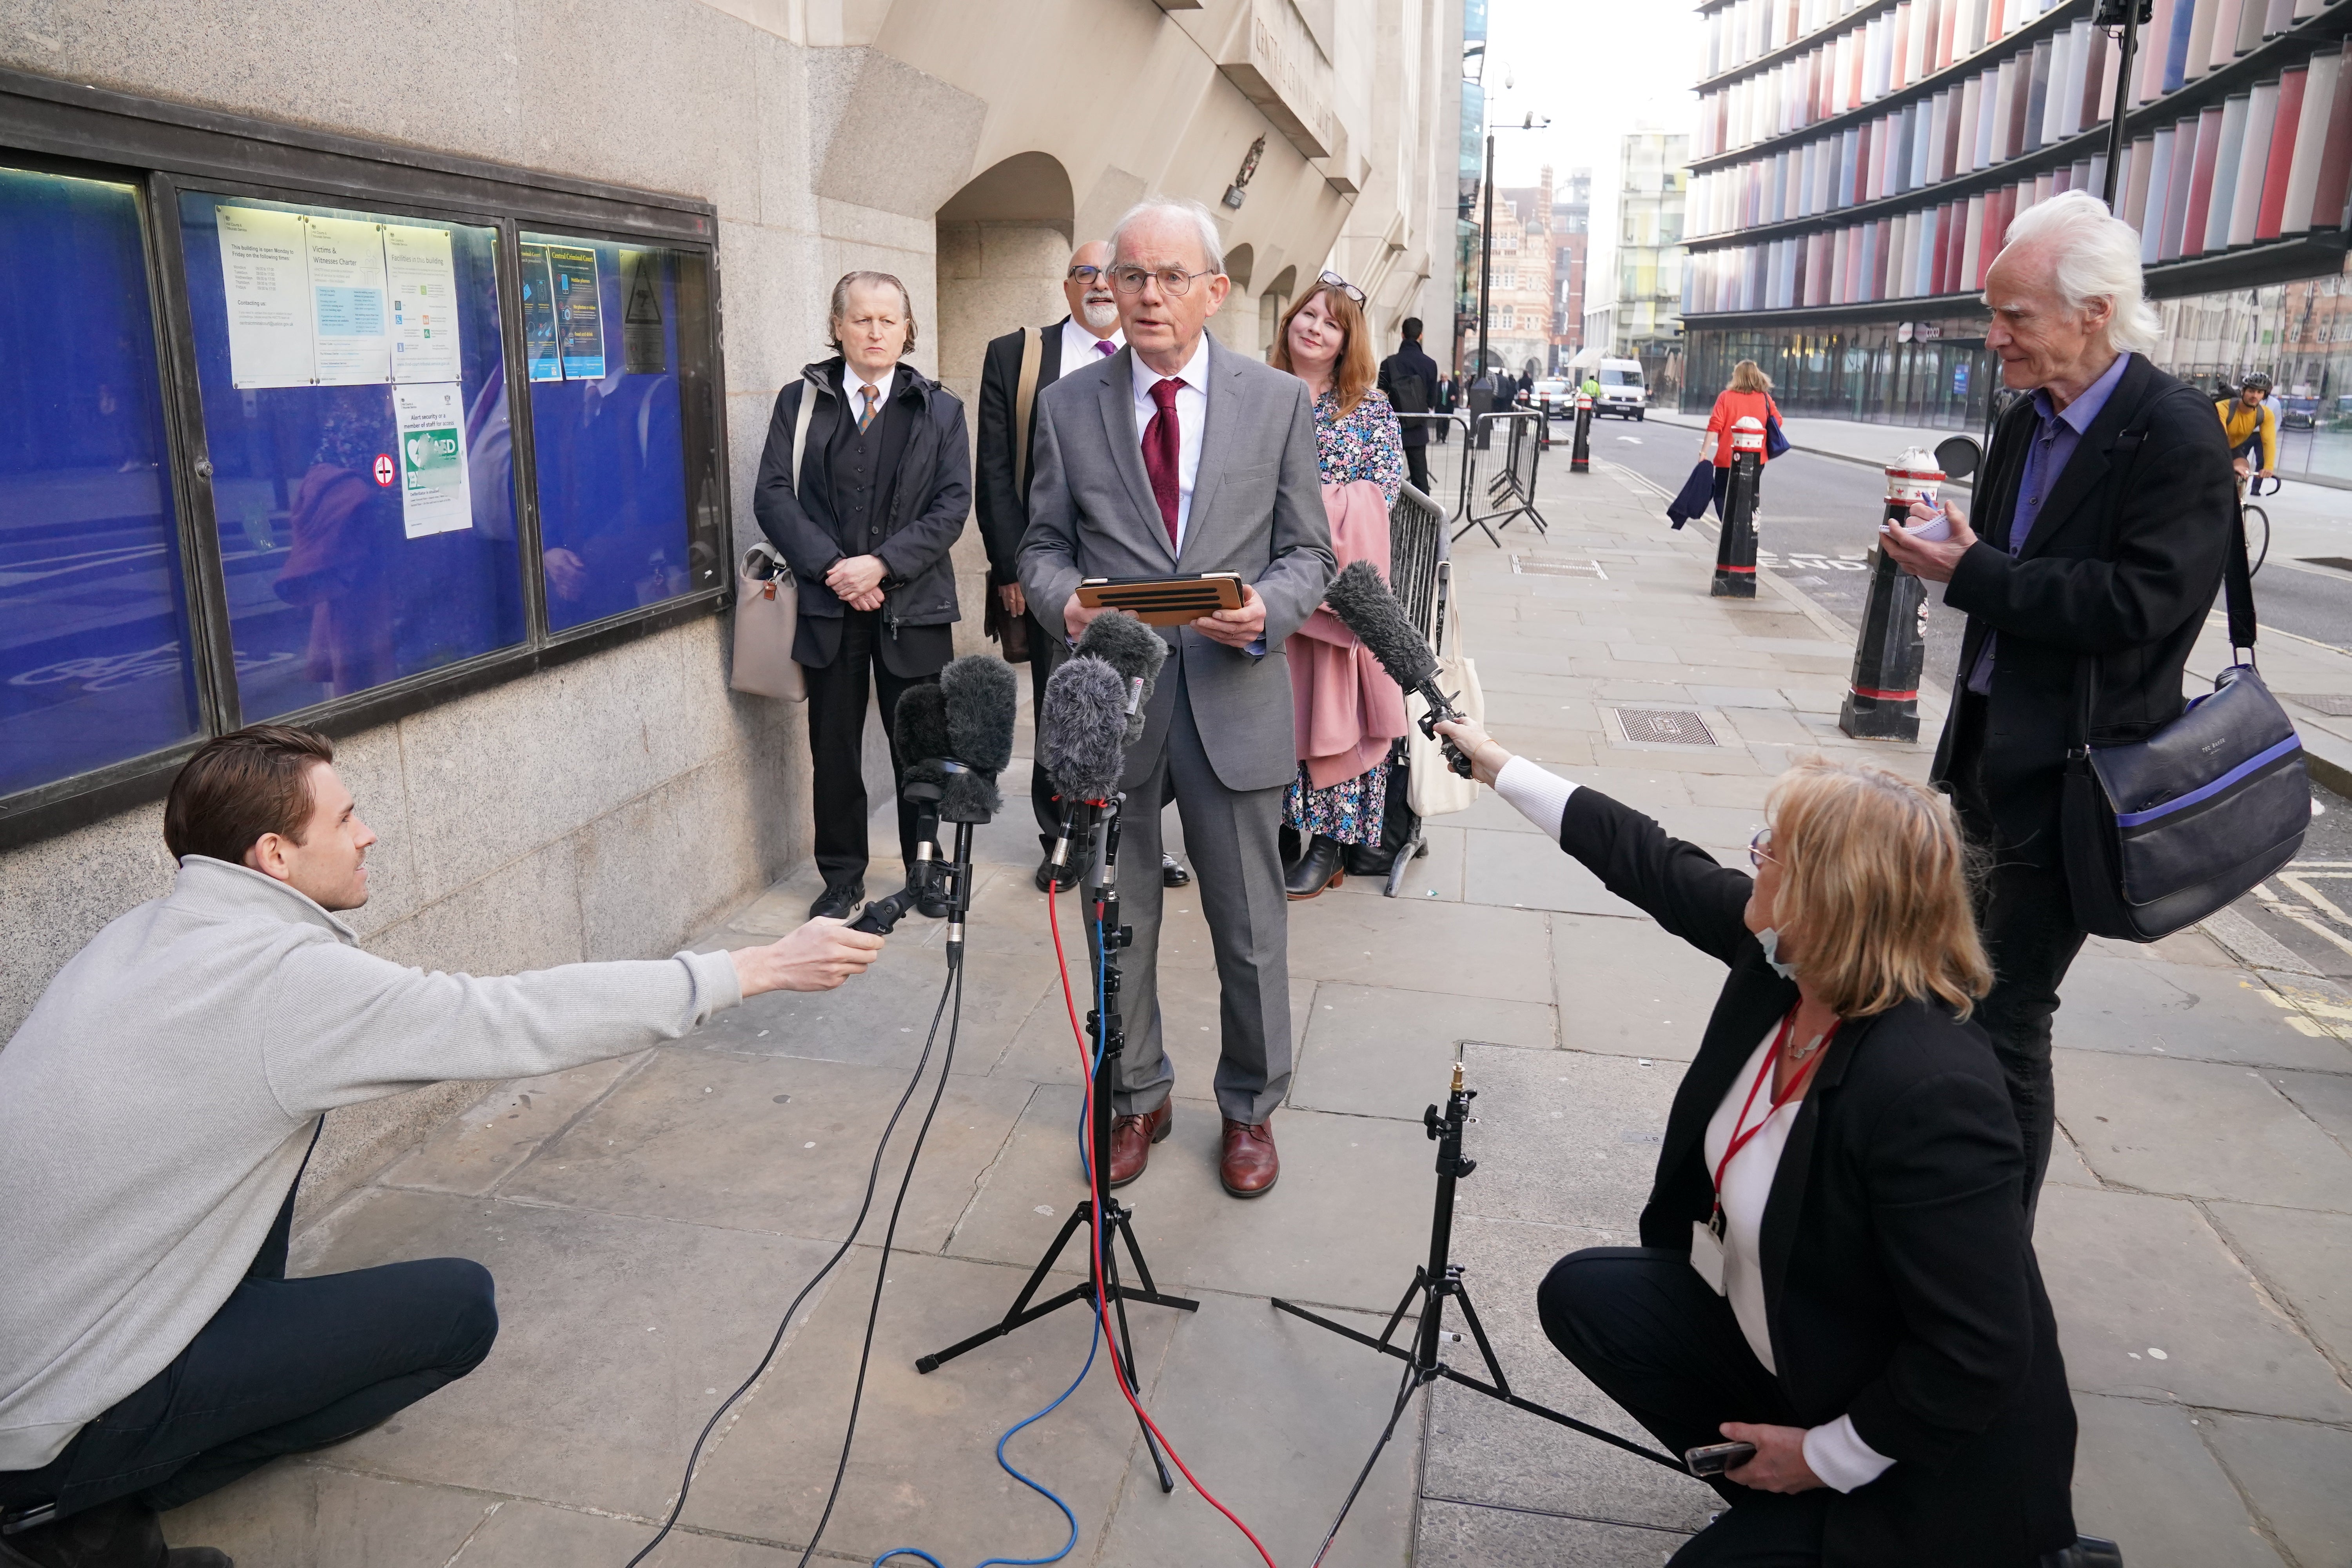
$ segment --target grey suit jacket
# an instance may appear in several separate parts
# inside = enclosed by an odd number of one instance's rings
[[[1293,697],[1283,644],[1320,604],[1334,569],[1310,398],[1298,378],[1234,353],[1211,337],[1205,429],[1181,560],[1171,550],[1141,457],[1132,395],[1133,349],[1064,376],[1038,395],[1029,522],[1019,554],[1019,573],[1033,615],[1052,632],[1065,633],[1063,612],[1081,579],[1230,571],[1253,584],[1265,605],[1265,652],[1262,658],[1218,643],[1189,627],[1162,627],[1211,763],[1227,789],[1254,791],[1286,784],[1297,774]],[[1165,733],[1177,684],[1170,668],[1155,689],[1142,745]]]

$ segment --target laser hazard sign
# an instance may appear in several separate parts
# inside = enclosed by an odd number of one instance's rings
[[[396,384],[394,388],[398,445],[398,475],[405,534],[409,539],[471,528],[472,521],[460,385],[449,384]]]

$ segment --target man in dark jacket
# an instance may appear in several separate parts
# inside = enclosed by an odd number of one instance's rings
[[[1949,539],[1925,542],[1895,529],[1881,535],[1892,558],[1920,578],[1947,584],[1945,603],[1969,615],[1955,695],[1934,768],[1971,839],[1991,855],[1978,916],[1998,982],[1977,1013],[2000,1056],[2026,1142],[2029,1206],[2038,1194],[2055,1135],[2050,1045],[2059,986],[2083,942],[2063,869],[2060,805],[2066,754],[2075,738],[2077,678],[2091,681],[2089,742],[2104,745],[2143,739],[2180,715],[2184,664],[2220,586],[2234,509],[2231,461],[2209,403],[2192,387],[2155,369],[2144,356],[2158,326],[2141,294],[2138,235],[2085,193],[2069,193],[2036,206],[2012,225],[1983,290],[1993,318],[1986,334],[2010,387],[2035,390],[2001,418],[1976,490],[1982,537],[1948,501]]]
[[[952,654],[950,626],[960,617],[950,552],[971,507],[966,422],[960,400],[900,361],[917,341],[910,298],[895,276],[856,270],[835,285],[829,320],[837,357],[810,366],[778,395],[755,489],[754,516],[793,570],[798,587],[799,626],[793,657],[806,668],[817,864],[825,882],[811,916],[846,917],[864,897],[867,809],[861,760],[869,680],[878,695],[883,729],[890,732],[900,696],[912,686],[934,680]],[[901,800],[898,810],[900,847],[908,865],[915,859],[917,814]],[[919,906],[927,916],[944,916],[945,901],[934,896]],[[904,765],[892,737],[893,782]],[[801,429],[803,400],[812,401]]]
[[[1381,362],[1377,383],[1400,416],[1430,413],[1437,408],[1436,395],[1440,381],[1437,365],[1423,350],[1421,341],[1424,324],[1417,318],[1408,318],[1402,323],[1400,351]],[[1426,449],[1433,422],[1425,419],[1402,419],[1402,444],[1411,484],[1426,495],[1430,486]]]

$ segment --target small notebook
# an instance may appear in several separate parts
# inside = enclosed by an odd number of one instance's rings
[[[1243,582],[1236,573],[1216,573],[1161,577],[1083,579],[1076,594],[1082,607],[1125,609],[1153,626],[1181,625],[1215,611],[1239,609],[1244,603]]]

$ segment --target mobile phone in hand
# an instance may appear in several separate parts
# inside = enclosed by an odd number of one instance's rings
[[[1692,1475],[1702,1478],[1722,1474],[1745,1464],[1756,1456],[1756,1445],[1742,1440],[1692,1447],[1685,1452],[1685,1460]]]

